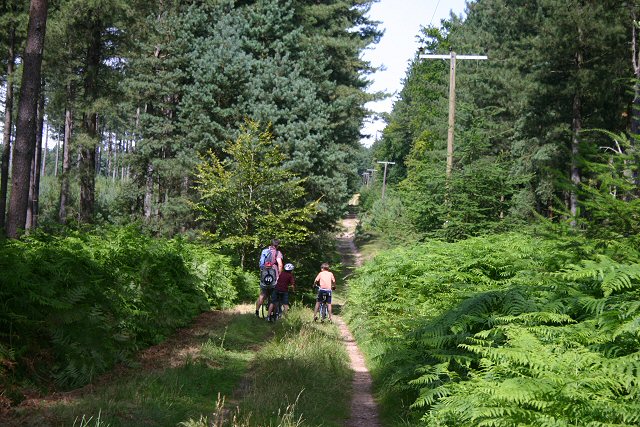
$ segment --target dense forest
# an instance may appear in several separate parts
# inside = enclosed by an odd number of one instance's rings
[[[3,171],[8,170],[10,132],[14,129],[17,148],[20,132],[17,93],[25,87],[21,82],[36,78],[35,92],[22,103],[36,108],[29,135],[29,150],[38,166],[32,174],[56,175],[60,189],[44,207],[37,196],[28,196],[28,222],[16,205],[7,209],[6,185],[22,167],[22,150],[13,148],[13,174],[3,174],[2,217],[9,225],[19,219],[15,227],[7,227],[8,234],[14,237],[22,230],[52,223],[122,223],[139,220],[158,234],[170,236],[196,227],[223,234],[209,218],[199,218],[191,205],[200,201],[195,170],[208,154],[223,161],[232,161],[225,144],[237,139],[246,120],[257,122],[258,132],[270,132],[272,139],[266,147],[246,149],[278,149],[283,156],[281,167],[303,178],[304,195],[292,202],[300,206],[317,201],[315,223],[320,228],[334,223],[359,182],[357,161],[364,155],[359,144],[361,123],[366,114],[363,104],[375,97],[365,92],[371,65],[358,58],[361,51],[381,36],[376,26],[365,17],[370,1],[276,1],[236,2],[232,1],[182,2],[60,1],[42,2],[46,16],[46,33],[41,49],[41,74],[29,73],[23,51],[29,37],[27,5],[22,1],[10,1],[2,3],[2,55],[5,111]],[[45,124],[55,142],[55,149],[44,150],[41,141]],[[264,153],[254,152],[260,160]]]
[[[627,1],[536,1],[530,2],[490,0],[470,3],[465,20],[454,17],[440,27],[424,27],[420,36],[423,45],[407,71],[404,86],[390,115],[383,136],[373,148],[374,158],[397,162],[389,171],[389,182],[397,185],[395,203],[401,205],[412,230],[420,234],[454,240],[491,230],[504,230],[533,222],[539,217],[555,221],[569,221],[575,226],[599,234],[608,230],[628,236],[638,232],[638,151],[636,137],[640,115],[637,106],[640,90],[636,81],[640,72],[636,14],[638,4]],[[447,54],[452,51],[462,55],[488,55],[487,61],[457,61],[456,90],[455,143],[452,175],[448,177],[442,165],[446,158],[449,61],[421,59],[419,53]]]
[[[360,193],[358,243],[379,250],[349,280],[344,314],[366,354],[386,425],[471,426],[554,425],[632,426],[640,424],[640,154],[638,150],[640,127],[640,2],[635,0],[469,0],[466,13],[420,29],[419,43],[381,137],[369,148],[359,145],[367,103],[385,95],[366,92],[375,68],[361,58],[363,51],[381,39],[380,24],[367,17],[374,0],[208,0],[204,1],[8,0],[0,5],[0,53],[3,132],[0,186],[0,386],[0,406],[18,403],[32,387],[44,392],[81,386],[137,351],[161,341],[200,312],[255,298],[257,253],[272,237],[278,236],[301,281],[310,281],[319,257],[331,257],[333,232],[354,193]],[[465,60],[462,55],[487,55],[483,61]]]

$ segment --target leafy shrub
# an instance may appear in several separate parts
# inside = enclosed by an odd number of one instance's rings
[[[361,340],[375,339],[368,351],[375,363],[374,372],[385,408],[397,407],[415,424],[460,426],[491,425],[601,425],[634,425],[638,423],[638,375],[640,364],[640,302],[640,268],[637,249],[629,246],[618,262],[619,249],[576,238],[544,239],[518,234],[470,239],[451,244],[434,241],[381,254],[351,281],[348,299],[348,316]]]
[[[207,299],[211,307],[220,308],[229,308],[237,298],[238,294],[238,290],[234,285],[234,278],[237,274],[236,270],[230,265],[226,257],[215,253],[208,249],[201,246],[190,246],[192,270],[198,279],[198,288],[203,294],[207,295]],[[238,280],[237,284],[242,286],[242,282]]]
[[[358,225],[358,233],[361,237],[365,237],[370,234],[384,236],[385,242],[391,245],[396,245],[417,240],[417,234],[408,216],[407,211],[402,201],[395,193],[392,189],[388,189],[384,200],[371,194],[370,190],[366,191],[364,199],[367,208],[363,210],[362,218]]]
[[[205,248],[178,240],[153,239],[130,227],[107,230],[99,234],[76,233],[65,237],[58,237],[42,234],[20,241],[0,241],[0,269],[5,273],[0,278],[0,324],[3,366],[10,362],[18,363],[11,379],[5,369],[4,382],[14,381],[26,375],[39,384],[53,378],[61,386],[76,386],[85,383],[117,362],[125,359],[135,350],[158,342],[176,329],[189,323],[197,313],[212,308],[229,307],[237,297],[236,285],[246,280],[231,265],[229,259]]]

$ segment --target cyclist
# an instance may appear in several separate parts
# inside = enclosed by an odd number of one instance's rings
[[[294,268],[294,264],[288,263],[284,265],[284,271],[279,276],[274,290],[271,295],[271,300],[268,313],[268,321],[272,321],[275,308],[278,302],[282,303],[283,316],[289,308],[289,285],[291,287],[292,292],[295,292],[295,278],[292,272]]]
[[[330,323],[332,319],[332,309],[331,298],[332,290],[335,290],[335,278],[333,274],[330,270],[330,267],[328,263],[323,263],[321,266],[321,270],[314,280],[314,285],[318,285],[319,287],[316,304],[314,310],[314,321],[317,321],[317,315],[323,295],[326,295],[326,299],[328,310]]]
[[[282,254],[279,250],[280,241],[277,239],[273,239],[270,246],[262,251],[260,258],[260,266],[261,270],[266,268],[263,263],[265,256],[271,262],[275,261],[274,265],[275,281],[277,282],[278,275],[283,271],[283,258]],[[260,290],[260,294],[256,302],[255,316],[259,317],[259,310],[266,297],[268,291],[267,288],[261,285]]]

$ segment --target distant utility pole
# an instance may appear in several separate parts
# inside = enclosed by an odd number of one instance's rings
[[[372,180],[373,182],[373,177],[375,170],[376,169],[367,169],[367,172],[369,172],[369,179],[367,183],[367,187],[369,187],[371,182]]]
[[[368,188],[370,176],[369,172],[364,172],[360,175],[362,175],[363,181],[363,185],[366,185]]]
[[[489,57],[482,55],[461,55],[457,56],[455,52],[451,50],[450,55],[424,54],[419,55],[419,59],[450,59],[450,78],[449,101],[448,141],[447,144],[447,158],[446,173],[447,181],[449,181],[451,175],[453,163],[454,132],[455,116],[455,92],[456,70],[456,60],[459,59],[482,60],[487,60]]]
[[[378,161],[377,163],[381,164],[385,164],[384,165],[383,182],[381,195],[381,199],[384,200],[386,183],[387,165],[391,164],[395,164],[395,162],[385,161]]]

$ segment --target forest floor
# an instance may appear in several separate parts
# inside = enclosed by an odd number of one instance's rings
[[[119,401],[120,397],[114,397],[114,388],[125,394],[131,389],[138,393],[141,382],[147,382],[149,378],[160,382],[164,371],[176,370],[177,375],[184,375],[180,370],[193,361],[198,361],[203,342],[225,339],[228,327],[232,328],[227,338],[237,334],[233,325],[239,321],[253,322],[253,305],[243,305],[231,310],[206,312],[197,317],[191,325],[178,331],[171,337],[162,343],[142,351],[133,366],[118,366],[100,377],[91,384],[73,391],[42,396],[33,395],[24,401],[6,418],[0,414],[0,425],[16,426],[21,425],[63,425],[70,412],[76,413],[83,407],[81,402],[96,395],[105,400]],[[346,324],[338,315],[333,318],[350,359],[350,367],[353,372],[350,414],[344,425],[350,427],[380,427],[377,407],[372,395],[372,378],[365,365],[364,358]],[[362,258],[354,242],[357,219],[353,213],[342,220],[342,232],[337,236],[337,247],[342,259],[342,284],[346,283],[353,270],[362,263]],[[264,324],[253,332],[255,336],[245,342],[247,354],[255,354],[273,331]],[[231,374],[228,392],[231,406],[241,399],[245,380]],[[247,356],[244,372],[251,372],[252,356]],[[125,416],[134,419],[144,418],[146,414],[132,414]],[[130,401],[131,408],[134,412],[146,409],[134,409],[138,404]],[[335,305],[339,314],[341,301],[338,297]],[[241,324],[240,329],[245,328],[252,323]],[[185,403],[185,407],[193,407],[193,402]],[[176,411],[175,405],[173,409],[167,408],[167,412]],[[70,408],[60,412],[60,406]],[[80,421],[79,425],[90,425]],[[340,294],[344,294],[344,290],[340,288]],[[176,414],[177,419],[185,419]],[[145,400],[154,400],[150,396]],[[127,383],[133,379],[132,384]]]

